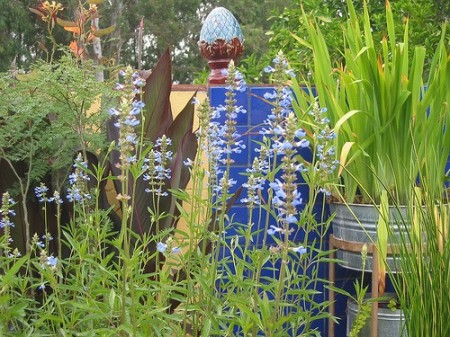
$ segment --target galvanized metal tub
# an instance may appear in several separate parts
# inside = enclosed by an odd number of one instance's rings
[[[378,337],[407,337],[403,312],[401,309],[397,309],[393,310],[386,307],[378,307]],[[352,298],[347,301],[347,331],[346,335],[348,336],[358,311],[358,307],[356,303]],[[358,336],[365,337],[370,337],[370,316],[365,325],[359,333]],[[389,296],[394,294],[385,294]]]
[[[335,214],[332,223],[333,233],[336,238],[344,241],[369,244],[377,242],[377,228],[379,216],[379,212],[375,206],[363,204],[356,204],[330,203],[331,212]],[[406,221],[408,217],[406,207],[392,207],[389,207],[389,231],[390,238],[389,242],[394,242],[399,239],[408,226]],[[346,268],[357,270],[361,271],[363,266],[360,252],[353,252],[340,249],[336,252],[336,257],[342,261],[341,265]],[[393,272],[397,271],[393,256],[388,256],[387,261],[389,267]],[[372,271],[372,256],[368,254],[365,267],[366,271]]]

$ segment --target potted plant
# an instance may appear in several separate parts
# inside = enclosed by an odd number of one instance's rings
[[[382,192],[387,190],[390,205],[405,205],[415,186],[410,182],[425,183],[429,186],[428,191],[434,198],[439,198],[446,178],[445,169],[450,149],[450,133],[447,126],[450,115],[447,103],[450,97],[448,60],[445,48],[445,28],[431,63],[428,78],[424,79],[427,70],[425,66],[425,47],[415,46],[411,56],[408,38],[409,28],[406,20],[402,41],[397,41],[392,12],[388,0],[386,4],[386,37],[379,42],[373,40],[368,8],[365,2],[362,19],[358,17],[351,0],[347,0],[349,18],[343,29],[344,40],[343,63],[339,65],[332,65],[325,40],[318,25],[303,17],[308,33],[308,41],[294,35],[300,43],[310,48],[314,56],[314,67],[311,78],[314,88],[306,82],[308,90],[301,90],[298,84],[293,85],[298,101],[299,107],[306,106],[317,100],[321,106],[329,110],[329,121],[336,134],[336,153],[340,154],[339,160],[338,183],[330,186],[332,209],[335,214],[333,225],[334,235],[342,240],[375,243],[379,212],[371,204],[379,204]],[[349,252],[340,256],[348,260],[348,267],[361,270],[361,254]],[[389,217],[394,222],[406,217],[403,207],[391,207]],[[369,256],[367,269],[371,270],[371,260]],[[309,118],[306,113],[301,118]]]
[[[386,262],[388,246],[389,216],[389,203],[387,191],[383,191],[381,195],[377,228],[377,239],[376,246],[372,246],[376,259],[377,264],[373,266],[371,278],[372,282],[371,294],[367,294],[368,286],[363,285],[365,266],[367,261],[369,248],[365,243],[361,251],[362,267],[362,282],[355,281],[356,296],[352,296],[348,293],[347,310],[347,335],[350,337],[361,335],[369,336],[406,336],[405,323],[405,318],[396,293],[386,293]],[[370,317],[370,321],[366,320]]]
[[[387,193],[382,194],[378,231],[378,240],[376,248],[379,253],[379,268],[377,272],[378,278],[372,277],[372,286],[379,285],[372,291],[371,298],[365,297],[367,289],[357,280],[355,284],[356,296],[350,296],[347,305],[347,326],[348,336],[355,336],[359,333],[365,336],[375,332],[371,329],[376,313],[378,336],[441,336],[447,336],[450,331],[450,326],[447,321],[450,310],[450,303],[446,301],[448,285],[450,281],[449,264],[450,244],[448,240],[450,229],[448,199],[444,194],[438,199],[431,198],[427,183],[419,187],[415,186],[406,206],[406,219],[402,220],[412,224],[408,231],[403,230],[399,231],[399,235],[392,238],[396,253],[393,257],[395,269],[403,272],[395,274],[385,263],[386,259],[388,211]],[[385,271],[389,274],[395,293],[385,293]],[[363,267],[365,259],[366,251],[362,253]],[[372,318],[370,323],[366,321],[371,314]],[[403,227],[403,222],[393,224]]]

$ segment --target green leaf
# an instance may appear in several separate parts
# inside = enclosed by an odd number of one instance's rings
[[[262,298],[260,297],[258,297],[258,302],[261,314],[261,320],[264,322],[266,322],[266,324],[271,321],[271,317],[270,302],[266,292],[263,292],[263,294]]]
[[[291,33],[291,36],[296,40],[302,45],[310,49],[313,49],[312,45],[302,38],[298,36],[295,34]]]
[[[389,204],[388,195],[386,190],[383,190],[381,196],[381,202],[379,212],[379,218],[377,226],[377,241],[376,246],[379,253],[379,257],[378,261],[379,265],[379,278],[378,282],[380,294],[383,295],[385,287],[386,269],[387,250],[388,242],[388,236],[389,214]]]
[[[211,334],[211,329],[212,323],[210,318],[206,318],[205,323],[204,321],[201,333],[201,336],[204,337],[209,337]]]
[[[5,274],[0,279],[2,286],[3,287],[11,285],[11,283],[13,279],[19,271],[20,269],[29,258],[29,257],[30,256],[26,255],[14,261],[14,263],[9,270],[7,270]]]
[[[111,310],[114,310],[116,299],[116,292],[113,290],[115,289],[111,289],[110,293],[109,291],[108,301],[109,307],[110,305]]]

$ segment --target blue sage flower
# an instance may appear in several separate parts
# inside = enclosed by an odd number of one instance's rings
[[[47,256],[47,265],[51,267],[56,267],[58,262],[58,258],[53,256],[49,256],[48,258]]]
[[[297,247],[291,247],[290,250],[292,250],[294,252],[299,254],[300,255],[306,254],[308,249],[303,246],[299,246]]]
[[[169,146],[172,144],[171,139],[164,135],[155,141],[155,147],[150,151],[144,161],[143,169],[145,172],[143,175],[143,180],[148,182],[149,186],[144,190],[149,193],[154,193],[159,196],[168,196],[167,192],[162,189],[166,186],[165,181],[171,179],[171,169],[169,164],[173,156],[173,152],[169,150]]]
[[[264,68],[264,72],[269,73],[273,73],[275,72],[275,68],[273,68],[273,67],[269,65]]]
[[[75,168],[73,173],[69,174],[69,182],[71,186],[67,190],[67,194],[66,196],[69,202],[81,202],[87,199],[91,199],[91,195],[87,191],[87,187],[86,183],[90,180],[89,176],[87,175],[85,171],[87,168],[87,163],[85,162],[81,153],[79,153],[77,157],[73,166]]]
[[[157,248],[156,246],[158,252],[162,253],[166,252],[167,248],[167,244],[166,244],[162,242],[158,242],[157,244]]]
[[[230,62],[228,69],[223,73],[227,75],[226,84],[226,94],[225,105],[220,105],[213,109],[213,112],[209,113],[211,118],[206,134],[206,144],[208,144],[206,148],[207,155],[210,166],[210,176],[209,183],[215,193],[214,198],[216,201],[222,196],[227,196],[230,192],[230,188],[234,186],[236,182],[228,177],[228,172],[220,169],[221,166],[228,167],[235,162],[233,155],[242,152],[246,147],[240,135],[237,131],[237,119],[239,115],[247,113],[243,106],[237,106],[236,96],[237,92],[246,90],[246,84],[241,73],[235,67],[233,62]],[[225,123],[220,123],[215,120],[224,115],[225,113]],[[203,115],[206,115],[207,109]]]

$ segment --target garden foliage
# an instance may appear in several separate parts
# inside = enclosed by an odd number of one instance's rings
[[[1,271],[0,328],[13,336],[26,334],[45,335],[159,336],[264,335],[288,336],[293,334],[318,335],[319,322],[329,316],[322,273],[327,254],[323,244],[330,223],[326,220],[321,188],[331,172],[322,164],[331,160],[333,132],[327,129],[321,138],[323,124],[302,126],[292,109],[292,91],[285,85],[291,74],[282,53],[276,58],[274,66],[266,69],[274,78],[275,87],[262,98],[274,106],[261,128],[261,146],[252,167],[241,173],[248,176],[248,182],[234,193],[235,180],[229,173],[235,154],[245,149],[236,128],[236,117],[246,112],[236,104],[236,93],[246,89],[244,80],[232,63],[228,71],[227,94],[223,105],[212,108],[205,101],[199,110],[200,128],[194,133],[192,129],[194,105],[190,103],[173,119],[169,101],[171,85],[170,54],[166,51],[152,72],[136,72],[129,68],[119,70],[117,84],[96,82],[97,68],[90,62],[79,62],[68,56],[57,62],[37,66],[31,73],[12,78],[5,74],[2,84],[1,165],[2,201],[0,225],[2,229],[0,265]],[[243,223],[236,223],[230,206],[239,199],[246,204],[252,216]],[[317,160],[307,162],[300,151],[317,142],[322,145],[317,150]],[[320,122],[325,111],[316,106],[311,111]],[[303,232],[300,241],[290,241],[292,231]],[[255,235],[263,237],[262,246],[252,245]],[[302,196],[298,188],[306,183],[308,195]],[[222,114],[225,124],[217,122]]]

